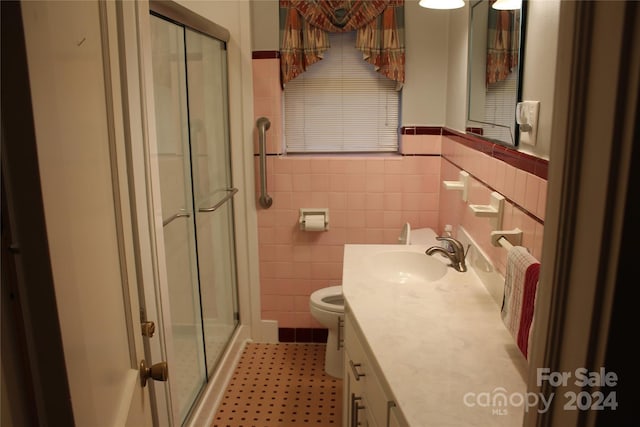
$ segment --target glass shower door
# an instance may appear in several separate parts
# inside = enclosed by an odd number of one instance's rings
[[[163,320],[166,339],[165,345],[169,369],[170,397],[176,422],[184,423],[208,380],[214,373],[218,362],[238,324],[233,209],[233,197],[237,190],[232,187],[228,123],[226,43],[153,14],[151,18],[152,51],[157,143],[156,161],[158,169],[160,198],[153,205],[161,207],[164,228],[159,244],[164,246],[159,255],[163,253],[166,273],[166,297],[161,302],[171,318]]]
[[[233,197],[236,191],[232,186],[228,126],[227,71],[225,43],[197,32],[186,29],[187,75],[189,91],[189,107],[191,142],[191,157],[193,173],[197,236],[197,251],[207,368],[212,372],[238,323],[237,315],[236,278],[233,214]]]
[[[153,56],[154,92],[156,116],[157,150],[156,158],[159,172],[160,201],[163,223],[164,258],[169,299],[161,302],[168,307],[171,318],[163,320],[167,328],[166,351],[170,369],[171,402],[178,419],[183,421],[206,381],[206,371],[204,359],[204,344],[200,308],[195,225],[193,214],[192,174],[190,153],[188,105],[186,88],[187,78],[185,66],[186,58],[183,28],[157,17],[151,17]]]

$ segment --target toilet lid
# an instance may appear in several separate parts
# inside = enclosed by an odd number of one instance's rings
[[[320,289],[312,293],[310,299],[310,303],[318,308],[327,311],[343,313],[344,311],[344,297],[342,291],[342,286],[334,286]]]
[[[417,245],[437,245],[440,243],[436,240],[437,235],[433,229],[429,228],[421,228],[419,229],[414,229],[411,234],[410,244]]]
[[[436,239],[437,235],[434,230],[430,228],[426,228],[412,229],[409,223],[405,223],[399,236],[398,239],[399,244],[408,245],[414,244],[431,245],[435,245],[439,243]]]

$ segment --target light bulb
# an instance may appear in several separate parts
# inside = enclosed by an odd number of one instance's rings
[[[492,8],[499,10],[517,10],[521,9],[522,5],[522,0],[496,0],[494,4],[493,2]]]
[[[456,9],[464,6],[464,0],[420,0],[419,3],[421,7],[433,9]]]

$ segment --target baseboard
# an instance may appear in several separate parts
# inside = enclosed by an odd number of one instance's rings
[[[278,342],[285,342],[292,343],[290,342],[305,343],[327,343],[328,329],[318,328],[278,328]]]
[[[274,320],[260,320],[260,332],[259,336],[255,338],[257,342],[266,343],[279,343],[278,334],[278,322]]]

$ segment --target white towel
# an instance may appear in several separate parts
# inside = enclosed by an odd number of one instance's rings
[[[530,331],[533,318],[535,299],[539,275],[540,264],[524,247],[516,246],[508,251],[505,278],[505,285],[501,316],[506,327],[512,335],[522,353],[527,357]]]

